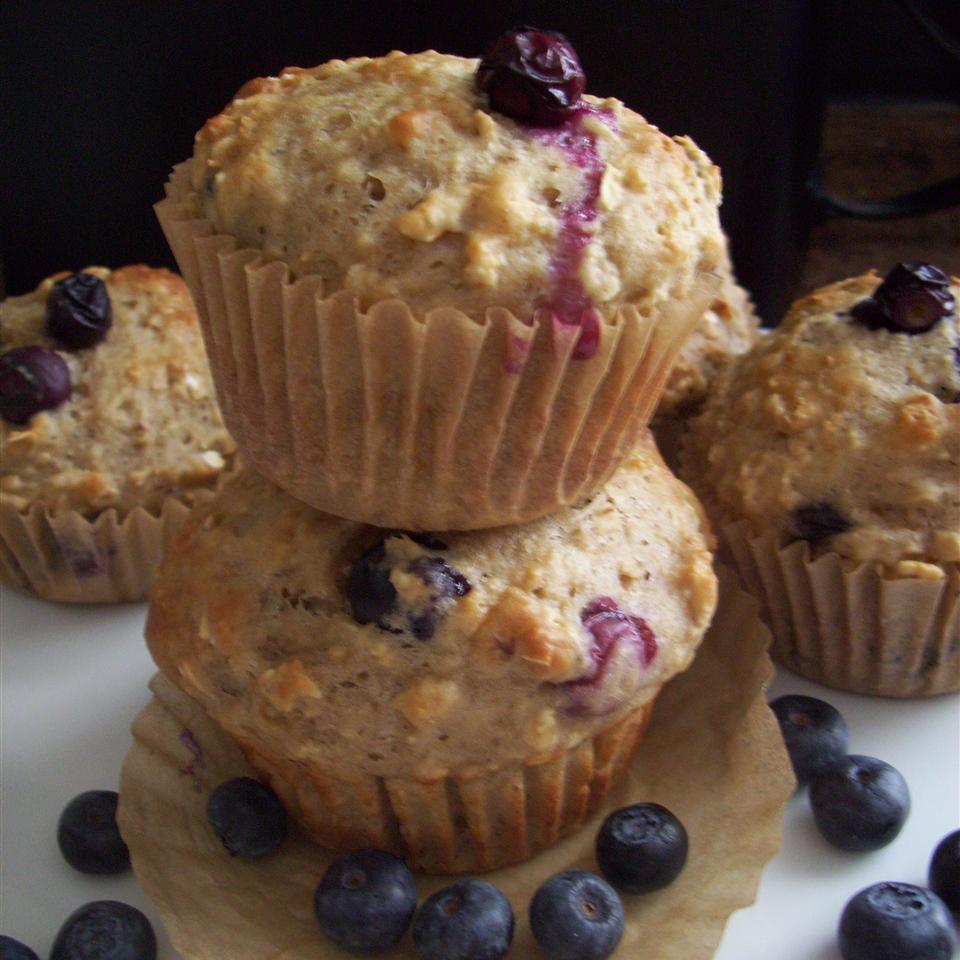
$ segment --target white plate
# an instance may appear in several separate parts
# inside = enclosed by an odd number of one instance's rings
[[[128,725],[147,700],[146,684],[154,669],[142,641],[143,605],[89,607],[49,604],[0,588],[0,933],[20,939],[45,958],[61,921],[80,904],[95,899],[119,899],[141,908],[155,924],[160,942],[159,960],[177,960],[153,910],[129,874],[120,879],[85,877],[64,864],[56,844],[56,824],[63,806],[77,793],[90,789],[116,789],[120,766],[129,745]],[[830,847],[817,833],[803,795],[795,796],[787,810],[783,850],[765,873],[756,905],[733,916],[715,960],[840,960],[834,941],[837,921],[845,901],[862,887],[887,878],[924,884],[929,857],[940,838],[960,826],[960,695],[904,702],[839,694],[781,671],[770,696],[796,691],[826,698],[844,713],[851,730],[851,752],[877,756],[897,766],[909,783],[913,800],[912,813],[900,837],[886,849],[869,854],[848,854]]]

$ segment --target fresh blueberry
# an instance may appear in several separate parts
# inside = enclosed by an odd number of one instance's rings
[[[608,881],[620,891],[633,894],[643,894],[667,886],[680,874],[687,860],[688,836],[682,824],[670,810],[656,803],[640,803],[612,812],[602,824],[596,839],[596,857],[599,868]]]
[[[845,906],[839,924],[838,941],[843,960],[951,960],[957,947],[957,935],[951,918],[943,902],[932,892],[912,884],[882,881],[859,892]]]
[[[32,950],[22,943],[8,936],[0,935],[0,960],[38,960],[37,954]]]
[[[510,903],[496,887],[483,880],[468,879],[458,882],[435,893],[421,906],[413,925],[412,936],[422,960],[500,960],[509,949],[514,929],[514,917]]]
[[[778,721],[797,781],[802,785],[807,783],[817,774],[845,757],[848,746],[848,728],[842,715],[831,705],[817,698],[800,695],[784,695],[771,702],[770,706]]]
[[[11,350],[0,356],[0,416],[14,425],[25,425],[33,415],[41,411],[55,408],[70,397],[72,388],[69,369],[61,356],[54,351],[38,346],[26,346]]]
[[[956,303],[950,288],[950,279],[943,271],[932,265],[916,261],[908,261],[895,265],[871,296],[853,306],[851,317],[873,329],[883,328],[895,332],[916,334],[928,331],[943,318],[952,314],[956,308]]]
[[[814,545],[826,542],[834,536],[849,531],[853,525],[850,520],[829,503],[819,502],[798,507],[793,512],[795,536]]]
[[[577,107],[586,84],[586,78],[574,48],[563,34],[526,27],[519,27],[501,34],[488,49],[481,60],[477,73],[477,89],[486,94],[493,109],[515,119],[541,125],[557,125],[570,116]]]
[[[600,877],[587,871],[575,870],[558,874],[547,880],[536,892],[530,906],[529,917],[532,932],[548,960],[603,960],[612,954],[621,940],[625,920],[622,902],[614,889]]]
[[[77,870],[90,874],[115,874],[126,870],[130,864],[129,852],[117,826],[116,815],[119,796],[115,791],[88,791],[75,797],[64,809],[58,823],[57,839],[60,850],[67,862]]]
[[[106,900],[89,903],[76,910],[60,928],[51,951],[50,960],[155,960],[157,953],[156,937],[148,920],[140,911],[129,905],[115,901]]]
[[[112,308],[105,284],[100,278],[92,274],[82,272],[73,274],[53,284],[47,300],[47,333],[70,349],[80,349],[92,347],[104,339],[112,324]]]
[[[409,925],[416,907],[417,895],[412,873],[401,860],[386,852],[375,850],[363,850],[346,855],[334,861],[326,871],[315,892],[314,909],[321,928],[327,937],[343,949],[358,954],[372,954],[390,949],[400,941]]]
[[[214,831],[230,854],[246,858],[258,858],[271,853],[279,847],[287,833],[287,815],[275,792],[253,778],[241,777],[222,783],[210,795],[207,806],[207,817]]]
[[[934,852],[929,866],[928,883],[931,890],[938,895],[954,913],[960,914],[960,829],[943,838]]]
[[[815,821],[822,835],[835,846],[852,851],[869,851],[885,847],[899,834],[910,810],[910,794],[904,778],[893,766],[875,758],[851,754],[815,776],[810,785],[810,801]]]

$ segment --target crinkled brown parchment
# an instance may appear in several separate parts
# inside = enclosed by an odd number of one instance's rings
[[[715,621],[691,669],[669,684],[657,701],[654,718],[627,783],[615,794],[607,810],[632,802],[655,801],[670,807],[683,821],[691,838],[687,868],[669,888],[641,897],[625,897],[627,928],[613,960],[705,960],[714,954],[730,913],[753,902],[762,870],[780,847],[782,810],[795,784],[775,721],[766,705],[765,688],[773,672],[766,650],[770,637],[757,618],[755,605],[725,575],[721,577],[721,601]],[[260,862],[231,858],[207,826],[205,806],[210,790],[224,780],[252,773],[240,753],[196,704],[160,675],[151,684],[155,697],[133,724],[134,743],[122,768],[120,822],[139,882],[158,907],[173,943],[186,960],[338,960],[349,956],[325,940],[313,918],[313,892],[331,856],[301,836],[291,836],[279,852]],[[526,923],[527,906],[537,886],[553,873],[570,868],[595,869],[592,846],[599,819],[530,862],[486,875],[511,898],[518,923],[509,958],[531,960],[540,956]],[[421,899],[451,879],[422,877],[417,879]],[[400,948],[382,956],[412,960],[417,956],[408,934]]]

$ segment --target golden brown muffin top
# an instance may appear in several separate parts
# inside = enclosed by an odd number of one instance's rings
[[[586,97],[572,118],[557,127],[530,127],[493,110],[474,84],[477,61],[430,52],[329,62],[313,69],[289,68],[279,76],[252,81],[198,133],[192,171],[196,208],[218,231],[289,265],[293,275],[320,274],[328,294],[345,288],[356,295],[363,309],[382,299],[402,298],[418,313],[446,304],[481,319],[487,306],[504,306],[526,321],[538,307],[550,309],[575,323],[588,308],[610,317],[625,301],[651,311],[668,298],[687,295],[698,271],[715,269],[724,254],[717,213],[720,194],[719,172],[688,138],[669,138],[617,100]]]
[[[744,518],[760,529],[777,529],[785,540],[809,540],[817,553],[830,550],[856,561],[878,561],[902,575],[942,577],[937,565],[960,561],[960,348],[960,327],[955,310],[925,332],[912,334],[872,328],[851,316],[851,307],[873,294],[882,278],[871,273],[823,287],[793,305],[782,324],[731,365],[716,382],[701,417],[694,421],[685,456],[692,481],[723,522]],[[953,294],[960,297],[957,279],[952,280]]]
[[[250,471],[239,474],[210,504],[199,507],[167,555],[152,597],[146,637],[157,664],[232,734],[277,756],[382,776],[414,776],[428,780],[517,762],[567,749],[654,697],[666,679],[687,667],[715,609],[716,585],[703,513],[690,491],[666,470],[648,439],[608,485],[588,502],[522,526],[430,536],[394,534],[314,511]]]
[[[193,490],[211,488],[232,458],[236,447],[221,423],[194,306],[182,278],[168,271],[135,264],[115,270],[92,266],[81,272],[97,276],[105,283],[112,309],[112,325],[102,343],[83,349],[69,349],[47,333],[47,299],[55,282],[70,275],[64,272],[47,278],[31,293],[0,302],[0,353],[32,344],[56,351],[68,366],[73,390],[69,399],[55,408],[34,414],[24,425],[0,420],[0,503],[22,511],[37,503],[53,511],[75,510],[90,516],[113,506],[123,514],[139,505],[155,513],[170,494],[191,503]]]

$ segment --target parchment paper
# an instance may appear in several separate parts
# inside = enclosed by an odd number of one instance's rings
[[[512,900],[518,925],[509,958],[528,960],[541,956],[527,925],[527,906],[537,886],[553,873],[570,868],[596,869],[592,846],[602,815],[629,802],[655,801],[670,807],[684,823],[690,836],[690,855],[684,872],[669,888],[641,897],[624,896],[628,926],[614,960],[705,960],[714,954],[730,913],[753,902],[762,870],[780,847],[782,811],[795,785],[776,722],[766,704],[765,688],[773,672],[766,650],[771,637],[758,618],[755,604],[721,571],[721,606],[693,666],[664,689],[628,780],[591,824],[531,861],[486,875]],[[206,717],[202,710],[162,676],[151,682],[155,697],[133,724],[134,743],[122,769],[119,819],[139,882],[158,907],[173,943],[186,960],[344,960],[349,956],[325,940],[312,914],[312,894],[331,856],[301,836],[290,836],[279,852],[260,862],[230,858],[208,826],[204,810],[210,790],[225,779],[252,773],[238,750]],[[418,877],[420,900],[451,880]],[[417,956],[408,934],[399,948],[382,956],[412,960]]]

